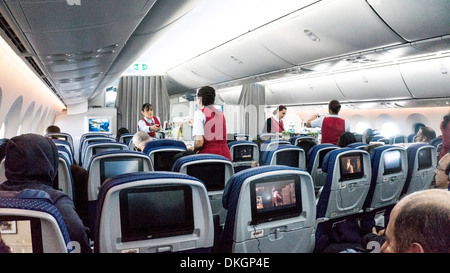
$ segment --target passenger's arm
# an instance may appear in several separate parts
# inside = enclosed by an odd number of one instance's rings
[[[305,126],[306,124],[306,127],[310,128],[312,127],[311,124],[312,121],[320,117],[320,115],[319,114],[315,114],[312,116],[307,120]]]
[[[197,153],[203,146],[204,142],[204,137],[202,135],[198,136],[196,134],[194,141],[193,152]]]

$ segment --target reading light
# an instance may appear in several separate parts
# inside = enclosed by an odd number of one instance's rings
[[[305,35],[313,41],[316,42],[320,42],[320,38],[310,30],[309,29],[305,29],[304,31]]]

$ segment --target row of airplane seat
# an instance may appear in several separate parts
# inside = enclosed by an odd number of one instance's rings
[[[206,252],[322,252],[329,241],[327,234],[342,222],[360,221],[362,230],[372,226],[386,216],[402,195],[430,187],[436,164],[436,148],[431,144],[415,143],[407,147],[388,145],[375,148],[371,154],[359,148],[342,148],[331,145],[317,144],[306,153],[299,147],[290,143],[284,143],[265,148],[266,156],[293,150],[303,163],[302,168],[269,163],[253,169],[249,164],[260,156],[258,145],[251,141],[238,141],[229,144],[233,162],[218,155],[202,154],[187,155],[175,160],[170,171],[157,171],[154,164],[157,151],[182,152],[187,150],[183,142],[165,139],[155,141],[142,153],[126,149],[99,153],[92,156],[87,166],[89,173],[89,225],[93,233],[94,251],[99,252],[172,252],[187,251]],[[153,217],[144,217],[133,209],[147,207],[142,213],[155,213]],[[209,181],[223,181],[222,186],[217,183],[210,185]],[[60,162],[67,164],[67,159],[61,155]],[[168,211],[174,212],[173,217],[165,217]],[[66,184],[65,189],[70,193],[70,184]],[[313,176],[318,173],[322,175],[320,179]],[[328,149],[326,153],[321,154],[321,149]],[[149,219],[162,219],[158,223]],[[64,190],[59,179],[59,189]],[[155,147],[164,143],[165,148]],[[171,203],[174,199],[183,201]],[[318,187],[322,189],[317,196]]]

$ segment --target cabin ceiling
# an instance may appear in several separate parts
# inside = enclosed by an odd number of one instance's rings
[[[275,9],[282,2],[271,0],[248,1],[166,0],[124,0],[6,0],[0,2],[0,34],[35,72],[66,105],[77,104],[96,97],[134,63],[141,62],[156,64],[158,59],[167,60],[165,70],[158,72],[164,76],[170,96],[189,95],[203,85],[215,86],[224,102],[235,102],[240,92],[219,92],[246,84],[257,83],[266,85],[266,105],[284,104],[311,105],[327,103],[332,97],[350,105],[360,102],[395,101],[403,107],[433,106],[449,100],[450,37],[450,0],[425,1],[421,0],[306,0],[286,1],[286,9]],[[219,17],[238,26],[243,17],[253,18],[246,29],[233,32],[225,28],[219,31],[204,20]],[[199,31],[209,31],[223,35],[214,45],[206,47],[206,41],[213,38],[209,35],[198,36]],[[261,17],[253,17],[252,10],[259,12],[261,7],[272,8],[272,12]],[[188,46],[192,51],[189,58],[176,55]],[[191,24],[180,33],[170,36],[171,31],[187,24]],[[224,8],[203,12],[208,5],[220,5]],[[189,36],[196,37],[195,41],[186,41]],[[424,76],[434,81],[423,81]]]

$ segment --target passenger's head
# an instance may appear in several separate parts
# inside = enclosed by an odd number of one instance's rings
[[[129,133],[129,130],[127,128],[123,127],[122,127],[118,129],[116,136],[116,141],[119,141],[121,135],[127,133]]]
[[[430,127],[426,126],[420,128],[416,136],[416,142],[428,142],[435,138],[436,136],[435,130]]]
[[[450,121],[450,114],[448,114],[443,117],[442,125],[444,129],[446,129],[448,124]]]
[[[356,138],[354,134],[350,132],[345,132],[341,134],[338,140],[338,141],[337,145],[342,148],[345,147],[347,147],[349,144],[357,142]]]
[[[370,154],[373,150],[374,149],[378,147],[383,146],[384,144],[380,142],[374,142],[376,143],[372,143],[364,146],[360,149],[367,151]]]
[[[439,160],[438,165],[435,169],[435,179],[436,183],[435,187],[438,188],[445,189],[449,188],[450,184],[450,179],[449,175],[450,169],[450,153],[447,153]]]
[[[6,146],[5,175],[8,181],[16,183],[30,182],[37,183],[42,183],[53,187],[53,180],[57,174],[59,161],[58,152],[56,145],[51,139],[37,134],[24,134],[11,138],[8,142]]]
[[[198,102],[202,104],[204,106],[206,106],[214,104],[216,94],[215,89],[209,86],[204,86],[199,89],[197,93],[197,99],[199,100]]]
[[[278,119],[280,120],[285,117],[285,116],[287,112],[287,107],[283,105],[279,105],[273,112],[274,115],[277,115]]]
[[[153,109],[154,111],[152,104],[148,103],[144,103],[142,106],[141,111],[144,117],[148,118],[149,119],[153,118]]]
[[[307,155],[310,149],[317,144],[314,140],[307,138],[309,139],[304,139],[298,142],[297,145],[303,149],[305,153],[305,155]]]
[[[151,140],[151,137],[146,132],[142,131],[137,131],[139,132],[135,133],[132,139],[133,143],[133,145],[141,151],[143,151],[146,143]]]
[[[339,101],[337,100],[331,100],[328,105],[330,115],[331,114],[335,114],[336,116],[339,112],[341,108],[341,105]]]
[[[55,133],[60,133],[61,131],[59,127],[55,125],[51,125],[49,126],[48,126],[46,130],[46,134]]]
[[[386,231],[386,241],[381,248],[381,251],[385,253],[450,253],[450,191],[441,189],[429,189],[412,193],[406,196],[397,203],[390,214],[390,219]]]

